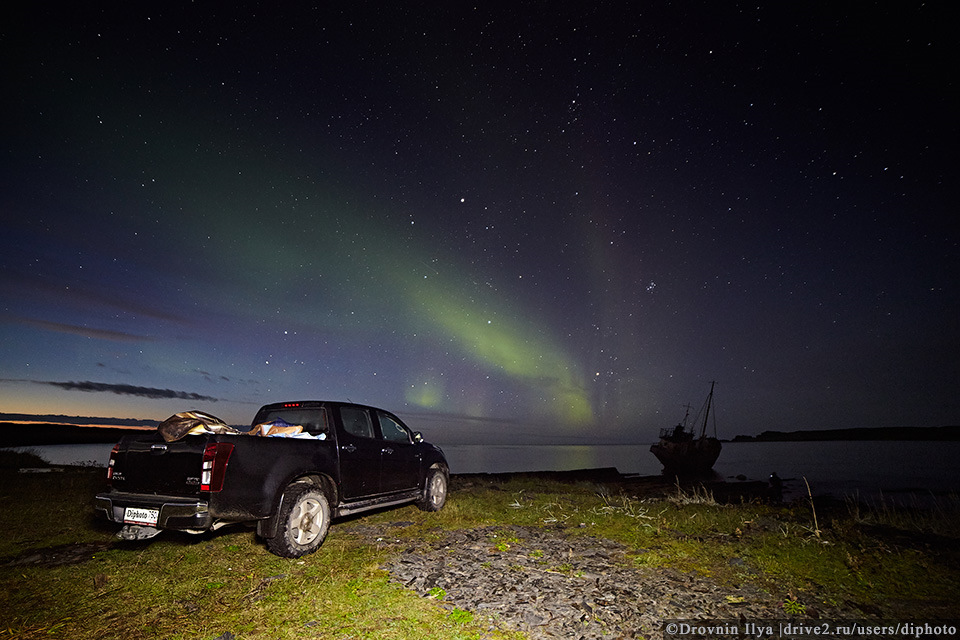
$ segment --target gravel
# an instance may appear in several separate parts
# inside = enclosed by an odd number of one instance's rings
[[[383,566],[396,582],[424,597],[436,598],[446,609],[460,609],[490,620],[491,627],[523,631],[532,639],[562,638],[573,639],[662,638],[661,624],[669,619],[766,620],[786,617],[780,601],[748,584],[735,588],[720,586],[702,576],[667,569],[644,567],[636,561],[643,551],[632,551],[616,542],[579,535],[571,535],[557,528],[507,526],[438,533],[439,539],[410,546],[410,541],[392,538],[390,529],[407,523],[387,525],[356,524],[348,529],[375,544],[390,546],[397,551]]]

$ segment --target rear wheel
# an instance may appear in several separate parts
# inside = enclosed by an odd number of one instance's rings
[[[439,511],[444,505],[446,500],[448,483],[447,475],[439,468],[429,469],[425,482],[422,498],[418,501],[417,505],[421,510],[428,511]]]
[[[327,497],[317,486],[311,484],[297,483],[289,486],[284,492],[278,516],[278,526],[276,535],[266,540],[268,549],[276,555],[294,558],[309,554],[317,550],[324,541],[330,525],[330,509]]]

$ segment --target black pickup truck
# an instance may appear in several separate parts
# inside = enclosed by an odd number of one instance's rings
[[[437,511],[445,504],[450,470],[441,449],[426,442],[392,413],[372,407],[344,402],[304,401],[272,404],[260,408],[249,432],[239,432],[224,425],[220,430],[198,425],[190,435],[171,436],[161,430],[144,435],[127,435],[114,447],[108,469],[108,490],[96,496],[95,507],[111,521],[125,524],[119,535],[127,539],[149,539],[164,529],[199,533],[237,522],[256,522],[257,532],[272,553],[286,557],[298,557],[315,551],[324,541],[331,518],[414,501],[422,510]],[[269,437],[275,425],[287,425],[278,430],[288,437]]]

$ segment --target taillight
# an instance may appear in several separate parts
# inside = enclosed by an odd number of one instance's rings
[[[207,445],[203,454],[200,484],[201,491],[217,492],[222,491],[227,464],[234,448],[234,444],[221,442]]]
[[[113,446],[111,451],[107,469],[107,481],[109,486],[112,482],[114,469],[116,458],[118,454],[119,450],[119,442]]]

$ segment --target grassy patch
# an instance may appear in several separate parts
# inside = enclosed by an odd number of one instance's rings
[[[23,450],[7,449],[0,449],[0,469],[6,470],[10,469],[15,470],[22,468],[45,468],[50,466],[48,462],[42,458],[36,450],[27,449]]]
[[[95,521],[92,500],[93,495],[104,488],[104,470],[91,468],[67,468],[66,470],[43,473],[20,473],[12,469],[0,469],[0,532],[0,564],[4,557],[16,555],[33,547],[49,547],[57,545],[110,540],[112,529]]]
[[[0,573],[0,606],[5,613],[4,627],[17,638],[63,637],[82,638],[214,638],[228,631],[240,638],[480,638],[485,627],[397,586],[378,567],[382,553],[334,531],[319,552],[297,561],[269,555],[250,530],[242,530],[195,538],[172,535],[148,543],[106,551],[81,565],[55,567],[20,567]]]
[[[499,638],[475,612],[447,608],[439,591],[423,599],[391,582],[379,566],[388,551],[361,541],[336,523],[321,550],[302,559],[282,559],[268,553],[249,528],[239,526],[200,536],[170,533],[142,544],[114,541],[114,526],[95,521],[90,499],[103,486],[102,471],[80,469],[48,474],[19,474],[1,470],[0,523],[5,533],[0,546],[0,592],[0,638],[215,638],[228,631],[238,638]],[[854,510],[848,506],[818,507],[820,535],[815,536],[810,505],[774,506],[759,504],[719,505],[703,496],[695,501],[678,494],[652,499],[588,484],[510,481],[496,485],[479,483],[451,492],[446,508],[429,514],[410,506],[361,517],[363,523],[404,523],[391,529],[391,535],[415,543],[440,537],[447,530],[491,526],[498,532],[488,540],[491,548],[513,553],[521,546],[511,526],[551,527],[576,535],[590,535],[622,542],[636,566],[691,571],[733,586],[750,582],[782,599],[785,613],[799,616],[824,605],[903,618],[943,615],[945,594],[960,593],[960,556],[954,527],[906,529],[904,519],[891,519],[891,512]],[[29,550],[77,543],[113,545],[81,563],[61,566],[9,565],[9,561]],[[942,521],[955,517],[956,505],[944,504],[936,516]],[[518,552],[537,558],[538,550],[533,547]]]
[[[468,612],[444,609],[436,600],[423,599],[389,581],[386,573],[378,568],[385,552],[361,543],[335,526],[319,552],[301,559],[284,559],[269,554],[248,527],[236,526],[200,536],[168,532],[151,541],[138,543],[119,542],[82,563],[62,566],[14,565],[0,568],[0,638],[215,638],[228,631],[238,638],[379,638],[414,639],[487,637],[487,625]],[[28,550],[77,542],[113,542],[115,526],[97,524],[91,505],[92,495],[103,486],[102,471],[74,470],[61,473],[53,483],[50,474],[5,476],[0,522],[13,535],[2,543],[4,563]]]

